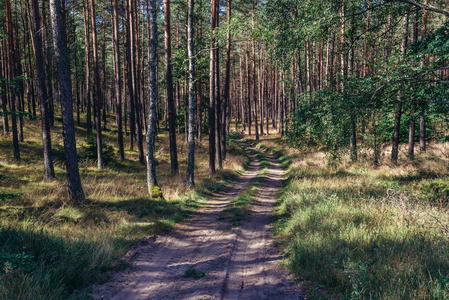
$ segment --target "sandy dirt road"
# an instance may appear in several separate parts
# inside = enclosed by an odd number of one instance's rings
[[[278,254],[271,235],[270,217],[275,200],[276,193],[281,184],[284,174],[278,163],[271,155],[260,151],[270,163],[267,173],[253,201],[248,213],[238,227],[231,228],[227,222],[218,220],[221,211],[226,208],[228,202],[247,189],[260,171],[260,162],[253,153],[248,152],[250,163],[248,168],[242,175],[232,182],[220,193],[213,197],[198,211],[184,223],[176,226],[172,232],[166,235],[149,237],[131,249],[127,255],[132,267],[127,270],[114,276],[111,282],[95,287],[94,299],[303,299],[301,294],[286,271],[279,267],[282,256]],[[205,272],[206,276],[199,279],[185,278],[184,274],[190,267],[199,272]]]

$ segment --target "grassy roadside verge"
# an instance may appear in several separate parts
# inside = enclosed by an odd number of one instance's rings
[[[447,221],[449,217],[446,194],[449,189],[448,156],[429,153],[419,159],[402,162],[400,166],[387,166],[375,167],[365,164],[343,164],[337,168],[326,165],[324,153],[286,150],[293,158],[288,173],[289,177],[279,196],[276,212],[278,219],[275,224],[275,232],[285,248],[288,268],[303,281],[309,299],[447,299],[449,295],[449,261],[448,257],[449,245]]]
[[[55,144],[57,180],[50,182],[42,181],[41,148],[38,123],[29,123],[25,129],[26,142],[22,146],[22,162],[16,163],[10,159],[12,147],[9,140],[0,139],[0,254],[0,299],[88,299],[88,286],[94,282],[103,282],[108,279],[108,271],[123,269],[127,264],[120,259],[132,245],[148,235],[166,232],[176,223],[181,221],[202,204],[211,194],[221,189],[241,172],[246,159],[238,148],[230,147],[227,162],[224,169],[210,180],[207,175],[207,143],[197,144],[196,188],[192,193],[185,190],[184,177],[187,158],[187,148],[182,138],[178,139],[178,155],[180,166],[180,176],[169,175],[169,158],[165,147],[168,143],[167,134],[163,132],[159,134],[157,144],[158,178],[166,200],[151,200],[147,197],[145,168],[138,165],[137,152],[127,150],[125,162],[119,162],[114,156],[104,170],[96,170],[94,161],[81,161],[82,181],[89,201],[83,207],[72,207],[67,202],[63,158],[59,153],[61,140],[57,134],[54,138]],[[115,133],[113,125],[110,130],[104,132],[106,142],[113,147],[115,140]],[[81,142],[80,152],[87,147]],[[78,128],[78,134],[83,135],[82,128]]]

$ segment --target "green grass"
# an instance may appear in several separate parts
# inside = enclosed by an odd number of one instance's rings
[[[257,186],[252,185],[246,189],[246,190],[230,201],[227,207],[223,211],[220,215],[219,220],[225,220],[231,222],[232,226],[237,226],[245,217],[250,205],[257,193]]]
[[[145,167],[138,164],[138,151],[129,149],[129,143],[125,144],[126,161],[118,162],[114,119],[110,118],[110,130],[104,131],[104,141],[112,150],[110,160],[104,169],[98,171],[94,160],[85,155],[80,165],[83,186],[88,199],[87,203],[80,207],[72,207],[68,200],[65,178],[64,158],[60,123],[56,123],[52,134],[55,159],[56,181],[50,182],[43,181],[42,150],[39,123],[35,121],[27,122],[25,129],[25,142],[20,144],[22,160],[18,162],[13,160],[11,139],[0,138],[0,299],[49,299],[88,298],[89,286],[95,282],[101,283],[108,280],[108,271],[124,269],[127,263],[121,259],[131,246],[146,236],[168,232],[176,222],[180,222],[214,193],[223,188],[226,182],[237,176],[245,159],[236,147],[229,153],[226,167],[212,178],[208,178],[207,145],[198,142],[196,152],[196,186],[194,191],[186,190],[184,177],[187,160],[187,147],[182,136],[178,140],[178,156],[181,175],[171,176],[168,150],[168,134],[163,131],[157,137],[156,157],[158,181],[165,199],[151,200],[148,196]],[[83,127],[76,127],[79,151],[88,153],[90,146]]]
[[[192,268],[188,268],[185,272],[184,277],[187,278],[199,279],[207,275],[205,274],[207,273],[200,271],[198,271],[191,267]]]
[[[327,291],[309,292],[308,298],[325,299],[333,297],[349,299],[449,299],[449,268],[448,207],[446,199],[449,182],[446,156],[442,156],[432,161],[424,158],[404,163],[397,167],[382,166],[378,167],[360,164],[344,164],[337,168],[327,166],[321,153],[305,153],[289,151],[293,157],[288,179],[280,194],[276,210],[275,232],[280,242],[284,245],[288,268],[305,282],[304,286],[324,286]]]
[[[247,147],[243,146],[242,148],[252,153],[257,157],[260,162],[260,169],[255,179],[251,182],[250,186],[236,197],[230,201],[226,208],[222,212],[219,217],[220,220],[225,220],[231,223],[231,226],[238,226],[240,222],[244,219],[247,213],[250,206],[258,192],[258,190],[261,186],[266,176],[270,163],[264,155],[257,151]]]

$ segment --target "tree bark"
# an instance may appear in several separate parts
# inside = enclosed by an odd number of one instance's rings
[[[400,126],[402,111],[402,106],[401,91],[398,91],[396,108],[394,128],[393,137],[391,157],[391,163],[397,164],[398,159],[399,143],[400,135],[399,137],[400,130]],[[405,58],[408,36],[408,19],[409,15],[408,10],[404,16],[402,36],[401,51],[401,56]]]
[[[222,115],[223,122],[224,126],[222,128],[222,141],[221,139],[222,147],[222,155],[224,161],[226,158],[226,132],[227,134],[226,126],[229,117],[228,114],[228,109],[230,101],[230,65],[231,43],[231,33],[229,28],[227,34],[226,57],[226,61],[225,80],[224,93]],[[227,23],[229,27],[231,19],[231,12],[232,0],[227,0]]]
[[[133,151],[136,134],[135,107],[135,86],[133,80],[133,55],[134,55],[131,38],[133,25],[132,27],[131,9],[130,0],[125,0],[126,4],[125,8],[126,12],[126,34],[127,68],[127,79],[128,95],[130,110],[129,120],[130,136],[130,147]]]
[[[251,95],[250,97],[251,92],[251,88],[250,84],[251,80],[250,81],[249,61],[249,42],[247,42],[246,47],[246,74],[247,84],[246,88],[247,92],[247,110],[248,130],[248,134],[251,135],[251,109]]]
[[[410,113],[409,138],[408,153],[409,158],[414,156],[415,140],[415,111],[413,106]],[[416,42],[418,39],[418,16],[416,12],[413,21],[413,27],[412,44]]]
[[[37,93],[39,100],[39,104],[41,116],[42,135],[43,145],[44,172],[45,180],[49,181],[54,179],[55,175],[52,154],[51,135],[50,120],[49,122],[47,99],[48,97],[46,87],[45,78],[46,78],[42,46],[42,39],[40,23],[39,5],[38,0],[31,0],[31,5],[33,16],[33,20],[32,24],[33,28],[34,44],[33,42],[37,71],[38,82],[37,89]]]
[[[239,58],[239,65],[240,85],[240,95],[241,113],[242,117],[241,119],[243,127],[243,130],[245,133],[246,129],[246,121],[245,114],[246,116],[245,104],[243,82],[244,81],[243,76],[243,70],[242,55],[240,55]]]
[[[94,95],[93,99],[96,110],[96,125],[97,147],[97,163],[98,169],[102,169],[104,164],[103,160],[102,139],[101,114],[101,97],[101,84],[99,71],[98,60],[97,38],[96,25],[95,0],[90,0],[91,8],[91,22],[92,34],[93,56],[94,88]]]
[[[216,138],[215,136],[216,144],[216,159],[217,169],[222,169],[223,165],[222,149],[221,144],[222,118],[221,112],[222,108],[220,89],[220,75],[219,52],[219,44],[217,40],[215,50],[216,54],[215,55],[215,123],[215,132]],[[219,0],[217,0],[216,9],[215,27],[218,28],[219,24],[219,16],[220,4]]]
[[[72,86],[70,74],[70,69],[68,55],[66,45],[66,40],[62,18],[61,0],[50,0],[51,22],[52,22],[54,49],[56,61],[58,69],[59,82],[61,95],[61,103],[63,126],[63,134],[64,146],[66,157],[66,163],[69,195],[71,202],[75,205],[80,205],[85,201],[85,197],[81,182],[78,165],[76,147],[73,113],[72,98]]]
[[[118,129],[118,137],[119,159],[124,162],[124,148],[123,139],[122,116],[122,100],[121,87],[120,64],[120,52],[119,29],[119,13],[118,0],[114,0],[113,32],[114,52],[114,74],[116,114],[116,121]]]
[[[420,151],[424,152],[425,150],[426,152],[426,143],[425,122],[424,109],[422,109],[420,117]]]
[[[209,115],[209,177],[213,176],[216,172],[215,167],[216,144],[215,133],[215,113],[216,115],[215,108],[215,70],[216,65],[215,63],[216,57],[216,53],[215,49],[216,45],[216,40],[214,36],[212,36],[210,47],[210,84]],[[211,31],[213,32],[216,26],[217,8],[217,0],[212,0],[211,19]]]
[[[107,9],[103,8],[102,17],[102,21],[101,32],[102,30],[101,55],[102,61],[101,66],[102,70],[100,71],[102,72],[101,79],[101,93],[102,97],[100,98],[101,100],[102,113],[103,121],[103,130],[106,130],[107,126],[107,102],[106,97],[107,99],[106,84],[106,34],[105,30],[106,26],[106,10]]]
[[[90,51],[90,36],[89,31],[90,33],[89,18],[89,11],[88,7],[85,2],[85,0],[83,0],[83,12],[85,40],[85,96],[87,101],[86,110],[87,108],[86,117],[86,129],[89,136],[92,134],[92,122],[91,109],[92,111],[91,104],[91,91],[90,64],[91,60]]]
[[[170,156],[171,160],[171,174],[175,175],[179,173],[177,153],[175,119],[175,110],[173,92],[173,86],[171,54],[171,44],[170,21],[170,0],[164,0],[164,7],[165,29],[165,56],[166,70],[167,98],[169,125]]]
[[[255,40],[254,38],[252,42],[253,52],[252,63],[253,67],[252,82],[252,96],[254,104],[254,115],[255,129],[256,141],[259,141],[259,137],[258,118],[257,99],[256,92],[257,81],[256,78],[256,49]],[[252,25],[254,31],[255,25],[255,0],[252,0]]]
[[[3,113],[2,117],[3,127],[3,136],[6,138],[9,132],[9,124],[7,110],[7,94],[6,87],[2,85],[2,89],[0,92],[0,94],[2,102],[2,107]],[[7,77],[7,69],[4,63],[7,59],[3,59],[3,44],[1,40],[0,43],[0,75],[3,79]]]
[[[415,130],[415,116],[413,108],[410,113],[410,117],[409,134],[408,154],[409,157],[413,157],[414,155],[414,148]]]
[[[189,147],[188,158],[188,164],[186,174],[187,187],[190,188],[195,185],[194,180],[195,145],[195,86],[194,82],[195,78],[195,63],[193,43],[193,22],[194,0],[188,0],[188,44],[189,70],[189,99],[188,108],[189,112],[188,116],[189,118],[188,143]]]
[[[7,56],[8,58],[8,78],[9,82],[12,82],[15,76],[14,56],[13,29],[11,9],[11,5],[10,0],[5,0],[6,26],[8,50]],[[17,124],[16,109],[16,102],[17,94],[13,87],[10,87],[10,101],[11,115],[13,138],[13,151],[15,160],[20,160],[20,154],[19,145]]]
[[[422,105],[420,112],[420,124],[419,122],[420,128],[420,151],[422,152],[426,151],[426,143],[425,116],[425,105]],[[427,28],[428,14],[427,10],[424,10],[423,13],[422,37],[425,37],[427,34]],[[425,0],[424,3],[426,5],[428,4],[428,0]],[[422,62],[422,64],[424,64],[426,59],[425,57]]]
[[[202,138],[202,86],[202,79],[201,74],[198,79],[198,96],[197,115],[198,122],[197,131],[198,140],[201,142]],[[200,5],[199,18],[198,30],[199,32],[199,44],[202,45],[202,41],[203,37],[202,32],[202,16],[201,7]]]
[[[133,90],[134,112],[134,117],[138,150],[139,154],[139,162],[141,165],[145,165],[145,155],[143,149],[142,124],[141,110],[140,99],[140,92],[139,71],[140,51],[138,43],[138,20],[136,20],[135,15],[137,9],[136,2],[132,0],[128,0],[131,11],[130,12],[130,21],[131,33],[130,37],[131,57],[131,74]]]
[[[152,198],[156,196],[154,192],[154,187],[157,186],[156,169],[156,163],[154,157],[155,133],[156,110],[157,94],[157,74],[156,70],[157,65],[156,61],[157,53],[157,19],[156,0],[150,0],[150,12],[149,16],[150,20],[150,41],[149,39],[150,55],[149,73],[150,81],[150,91],[149,112],[148,129],[146,135],[147,163],[147,183],[150,197]]]

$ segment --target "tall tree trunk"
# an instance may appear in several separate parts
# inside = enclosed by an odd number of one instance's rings
[[[156,0],[150,0],[150,12],[149,16],[150,20],[150,37],[149,41],[150,55],[149,73],[150,81],[150,91],[149,112],[148,129],[146,135],[147,165],[147,181],[150,198],[157,197],[154,186],[157,186],[156,169],[156,163],[154,157],[155,133],[156,110],[157,94],[157,64],[156,59],[157,55],[157,19]]]
[[[64,147],[66,156],[66,164],[68,183],[69,196],[71,201],[74,205],[81,205],[85,200],[85,195],[81,183],[77,159],[76,144],[73,115],[72,96],[72,87],[69,62],[66,44],[66,40],[62,18],[61,0],[50,0],[51,22],[52,22],[54,49],[56,61],[58,69],[59,81],[61,96],[61,104],[62,114]]]
[[[34,51],[36,63],[38,80],[37,91],[41,116],[42,134],[43,146],[44,172],[45,180],[49,181],[54,179],[55,175],[52,154],[51,137],[50,120],[49,122],[48,112],[49,108],[46,102],[48,96],[47,93],[45,79],[46,78],[42,46],[42,39],[40,23],[39,4],[38,0],[31,0],[31,5],[33,16],[33,20],[32,24],[33,28],[34,44]]]
[[[215,52],[216,50],[215,59],[215,119],[216,123],[215,127],[216,151],[216,157],[217,169],[222,169],[223,165],[222,149],[221,144],[222,119],[221,112],[221,105],[220,82],[220,75],[219,52],[219,44],[217,41]],[[216,16],[215,21],[215,27],[218,28],[219,26],[219,16],[220,4],[219,0],[217,0]]]
[[[402,111],[402,106],[401,91],[398,91],[396,108],[394,128],[393,137],[391,157],[391,163],[397,164],[398,159],[400,132],[400,126]],[[408,22],[409,12],[407,11],[404,16],[402,36],[401,51],[401,56],[405,58],[408,36]]]
[[[17,39],[16,43],[14,43],[15,49],[14,53],[15,71],[15,75],[22,75],[23,73],[21,61],[22,61],[21,54],[20,40],[19,37],[21,36],[19,32],[19,26],[15,26],[15,35]],[[19,112],[24,112],[24,91],[23,82],[24,81],[20,80],[16,83],[18,88],[17,92],[18,108],[17,108]],[[20,113],[19,116],[19,142],[24,142],[23,124],[24,126],[23,114]],[[19,23],[16,15],[15,25]]]
[[[6,138],[9,132],[9,124],[7,110],[7,94],[6,87],[2,85],[1,88],[3,89],[0,91],[0,95],[2,102],[2,108],[3,112],[2,116],[3,128],[3,136]],[[3,79],[4,78],[8,77],[6,73],[7,73],[7,68],[5,64],[6,59],[3,59],[3,43],[4,42],[0,41],[0,75]]]
[[[215,100],[215,69],[216,65],[215,63],[216,57],[216,53],[215,49],[216,45],[216,40],[213,34],[212,36],[210,47],[210,83],[209,116],[209,175],[210,177],[214,175],[216,171],[215,168],[215,160],[216,150],[215,146],[216,142],[215,135]],[[213,32],[216,26],[217,8],[217,0],[212,0],[211,19],[211,31]]]
[[[251,112],[252,114],[251,107],[251,95],[250,97],[251,92],[251,88],[250,81],[251,83],[250,77],[249,64],[249,42],[247,42],[246,47],[246,74],[247,84],[246,88],[247,92],[247,109],[248,129],[248,134],[251,135]]]
[[[285,106],[284,104],[286,99],[285,92],[285,77],[283,71],[280,77],[281,91],[280,101],[279,106],[280,104],[279,115],[279,125],[281,136],[284,136],[284,124],[285,112],[284,108]]]
[[[101,102],[103,122],[103,130],[106,130],[107,126],[107,104],[106,81],[106,29],[105,31],[106,25],[106,10],[107,9],[103,8],[102,17],[102,24],[101,29],[102,33],[101,52],[102,63],[101,66],[102,70],[101,79],[101,89],[102,93]]]
[[[256,141],[259,141],[259,137],[258,118],[257,99],[256,92],[257,81],[256,78],[256,51],[255,40],[254,38],[252,42],[253,44],[253,55],[252,62],[253,60],[252,66],[253,64],[252,89],[252,96],[254,103],[254,115],[255,129]],[[252,0],[252,26],[254,30],[255,26],[255,0]]]
[[[240,96],[241,112],[242,116],[241,121],[243,126],[243,130],[245,133],[246,129],[246,121],[245,114],[246,114],[244,97],[243,80],[243,70],[242,55],[240,55],[239,58],[239,65],[240,85]]]
[[[187,187],[189,188],[194,186],[194,173],[195,151],[195,86],[194,82],[195,78],[195,62],[193,44],[193,22],[194,0],[188,0],[188,44],[189,70],[189,102],[188,106],[189,114],[188,113],[189,118],[188,143],[189,147],[188,158],[188,164],[186,174]]]
[[[425,124],[425,120],[424,109],[421,110],[420,121],[420,151],[424,152],[425,150],[426,152],[426,139]]]
[[[132,78],[134,106],[135,122],[136,133],[137,143],[139,155],[139,162],[141,165],[145,165],[145,155],[143,149],[142,122],[141,112],[140,95],[139,65],[140,63],[140,48],[138,42],[138,21],[135,16],[137,13],[136,1],[130,0],[131,16],[131,56]]]
[[[260,121],[260,134],[264,136],[264,95],[263,95],[265,87],[264,84],[265,84],[264,77],[264,66],[261,65],[261,47],[259,47],[258,56],[258,65],[259,91],[258,93],[259,97]]]
[[[369,36],[365,35],[364,45],[363,52],[363,77],[366,77],[368,73],[368,68],[367,64],[368,60],[368,37]],[[370,10],[368,10],[366,18],[366,32],[368,32],[370,24]],[[368,7],[369,9],[369,6]]]
[[[53,87],[53,83],[52,76],[53,72],[52,55],[52,51],[48,48],[50,48],[50,26],[48,26],[48,20],[46,12],[46,8],[48,7],[48,0],[42,0],[42,28],[44,36],[43,41],[44,39],[44,46],[43,50],[44,52],[44,56],[46,60],[46,74],[47,78],[46,82],[47,86],[48,98],[47,103],[48,101],[49,113],[50,125],[53,129],[54,125],[54,100],[56,93]]]
[[[422,105],[420,112],[420,121],[419,126],[420,124],[420,151],[422,152],[426,151],[426,143],[425,116],[426,105]],[[425,37],[427,34],[427,24],[428,14],[427,10],[424,10],[423,13],[422,37]],[[428,0],[425,0],[424,3],[426,5],[428,4]],[[422,64],[424,64],[426,59],[425,57],[422,62]]]
[[[92,109],[91,100],[91,82],[90,73],[91,67],[90,44],[90,40],[89,11],[87,3],[86,5],[86,0],[83,0],[83,16],[84,22],[85,44],[85,96],[87,101],[86,106],[87,111],[86,114],[86,129],[89,136],[92,134],[92,118],[91,113]]]
[[[346,92],[344,81],[346,81],[349,75],[353,75],[354,69],[353,65],[354,61],[354,53],[352,45],[354,44],[354,17],[349,24],[350,32],[351,33],[350,40],[350,44],[351,46],[349,50],[348,56],[343,55],[342,60],[342,68],[347,68],[347,73],[345,73],[346,69],[342,71],[342,92],[345,93]],[[352,162],[358,161],[357,144],[357,136],[356,132],[357,126],[357,116],[356,109],[353,104],[351,104],[350,123],[350,158]],[[344,41],[344,26],[342,29],[342,44]],[[341,14],[344,15],[344,10]],[[344,45],[341,46],[344,47]],[[342,52],[345,53],[345,51]]]
[[[132,151],[134,147],[134,143],[136,135],[135,108],[135,86],[133,80],[133,57],[134,53],[132,45],[131,36],[133,35],[132,31],[133,25],[132,27],[131,9],[130,0],[125,0],[126,4],[126,35],[127,71],[127,79],[128,95],[130,110],[129,120],[130,136],[130,147]]]
[[[415,134],[415,115],[413,107],[410,113],[410,117],[409,134],[408,153],[409,158],[414,156],[414,148],[415,142],[414,144]]]
[[[15,70],[14,61],[14,48],[13,29],[11,9],[11,5],[10,0],[5,0],[6,26],[7,37],[7,41],[8,47],[7,46],[8,54],[7,53],[8,61],[8,80],[11,82],[16,75],[14,71]],[[20,155],[18,133],[17,124],[16,109],[16,105],[17,93],[12,86],[10,89],[10,107],[12,112],[11,116],[13,137],[13,148],[14,156],[15,160],[20,160]]]
[[[197,116],[198,120],[197,133],[198,139],[201,143],[202,137],[202,79],[201,75],[199,75],[198,82],[198,95]],[[202,20],[201,5],[201,1],[200,3],[199,22],[198,26],[199,30],[199,42],[201,46],[202,44],[203,37],[202,34]]]
[[[413,157],[414,155],[415,141],[415,112],[414,105],[412,104],[413,106],[410,113],[409,137],[408,154],[409,157]],[[415,11],[415,15],[413,21],[413,27],[412,44],[414,44],[418,39],[418,15]]]
[[[223,107],[222,112],[223,112],[222,117],[224,126],[222,128],[222,150],[223,150],[222,154],[224,161],[226,158],[226,132],[227,134],[226,126],[229,117],[228,114],[228,110],[230,99],[230,65],[231,43],[231,34],[229,28],[227,35],[226,58],[225,82],[224,91]],[[227,0],[227,25],[230,26],[231,16],[231,10],[232,0]]]
[[[90,0],[91,8],[91,21],[92,33],[93,55],[94,89],[94,102],[96,109],[96,119],[97,153],[97,161],[98,169],[102,169],[104,164],[103,160],[102,139],[101,114],[101,98],[102,100],[101,91],[101,84],[99,71],[98,60],[97,38],[96,25],[95,0]]]
[[[171,160],[171,172],[173,176],[179,173],[178,161],[177,154],[175,119],[175,112],[173,92],[172,64],[171,59],[171,44],[170,21],[170,0],[164,0],[164,7],[165,29],[165,54],[166,72],[167,98],[169,125],[170,156]]]
[[[74,54],[73,52],[74,62],[74,85],[76,104],[76,109],[77,125],[80,126],[81,124],[80,116],[81,96],[79,92],[78,70],[78,62],[76,44],[76,34],[74,34],[73,41],[73,48]],[[75,9],[76,5],[72,5],[72,30],[75,31],[75,14],[76,16]]]
[[[114,0],[113,40],[114,44],[114,73],[116,112],[116,121],[118,129],[118,138],[119,156],[119,160],[124,161],[124,148],[123,139],[122,116],[122,100],[121,87],[120,64],[120,53],[119,30],[119,13],[118,0]]]

